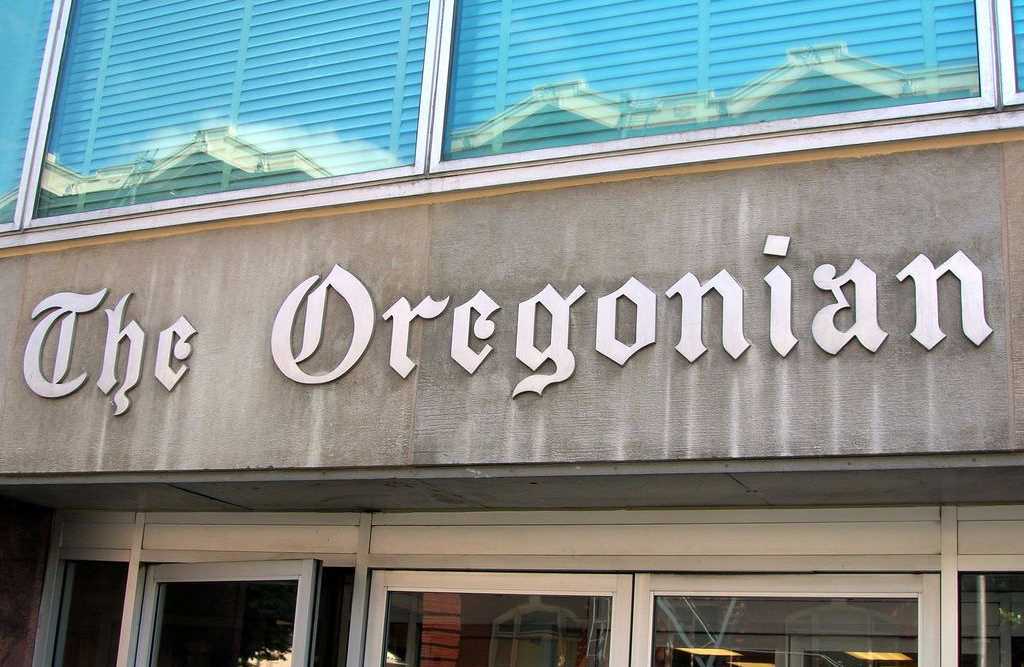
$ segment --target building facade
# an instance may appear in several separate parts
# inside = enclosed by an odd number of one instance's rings
[[[0,664],[39,667],[163,666],[704,667],[1018,666],[1024,659],[1024,112],[1024,5],[1012,0],[887,0],[879,3],[728,0],[392,0],[321,2],[290,0],[32,0],[4,11],[10,77],[0,168],[0,370]]]

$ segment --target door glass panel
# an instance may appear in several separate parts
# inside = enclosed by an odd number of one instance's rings
[[[916,666],[918,649],[918,616],[916,599],[655,596],[652,664],[656,667],[819,667]]]
[[[381,663],[386,667],[606,667],[609,663],[611,612],[611,597],[586,596],[431,592],[390,592],[387,603],[385,648]]]
[[[961,574],[960,582],[960,665],[964,667],[1017,667],[1024,663],[1024,573],[995,573],[991,574]]]
[[[113,667],[116,661],[128,570],[128,563],[108,562],[77,561],[68,563],[66,567],[55,658],[55,664],[61,667]]]
[[[294,581],[247,581],[166,583],[160,586],[160,600],[154,640],[155,647],[153,664],[160,667],[289,667],[291,663],[298,583]]]

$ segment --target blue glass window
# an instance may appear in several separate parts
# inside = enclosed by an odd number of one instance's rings
[[[3,9],[3,19],[0,23],[0,59],[4,64],[4,74],[0,107],[0,224],[12,222],[32,115],[51,10],[51,0],[19,0],[7,4]]]
[[[701,129],[971,97],[981,94],[974,0],[532,0],[458,0],[443,154],[446,160]]]
[[[414,163],[427,19],[427,0],[160,0],[78,0],[74,1],[37,204],[37,216],[50,216],[231,190],[351,174],[407,165]]]
[[[1016,86],[1018,91],[1024,91],[1024,0],[1012,0],[1011,5],[1011,9],[1014,37],[1015,66],[1016,78]]]

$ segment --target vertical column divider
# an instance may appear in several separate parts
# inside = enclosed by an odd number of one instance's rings
[[[135,663],[139,638],[138,629],[142,606],[145,574],[141,566],[141,556],[146,518],[146,513],[140,512],[135,515],[135,524],[128,570],[116,662],[116,667],[131,667]]]
[[[362,667],[367,624],[367,618],[369,587],[369,556],[372,533],[372,513],[363,513],[360,517],[358,542],[354,575],[350,624],[347,654],[346,667]]]
[[[959,640],[958,605],[958,519],[956,506],[946,505],[940,508],[940,542],[941,592],[940,596],[941,612],[940,635],[941,648],[940,663],[943,667],[954,667],[958,664]]]

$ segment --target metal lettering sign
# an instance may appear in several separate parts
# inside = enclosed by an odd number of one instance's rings
[[[305,279],[288,294],[273,320],[269,348],[276,367],[287,378],[300,384],[323,384],[339,380],[355,366],[369,347],[377,318],[370,292],[356,276],[336,264],[321,282],[319,274]],[[578,284],[566,295],[551,284],[518,305],[515,356],[532,374],[521,379],[512,390],[512,398],[528,392],[541,395],[547,387],[571,378],[577,361],[568,341],[572,308],[587,292]],[[38,322],[28,338],[22,370],[29,390],[46,399],[71,395],[86,383],[86,371],[68,380],[78,317],[97,310],[106,300],[108,289],[86,294],[63,292],[44,298],[31,313]],[[837,355],[852,341],[875,353],[887,338],[877,319],[877,275],[858,258],[842,273],[832,264],[821,264],[811,274],[815,286],[831,295],[834,302],[816,312],[810,325],[812,340],[827,353]],[[951,273],[959,283],[962,329],[966,338],[979,347],[993,332],[985,316],[982,272],[963,252],[958,251],[937,267],[926,255],[918,255],[894,277],[901,282],[910,277],[915,286],[916,322],[910,336],[928,351],[945,339],[938,320],[938,279]],[[723,270],[703,282],[689,272],[666,290],[665,297],[680,302],[681,334],[675,349],[690,363],[696,363],[707,349],[703,340],[703,299],[713,290],[722,298],[721,342],[727,354],[738,360],[751,345],[744,332],[744,289],[727,270]],[[620,288],[597,299],[596,351],[622,367],[643,349],[655,343],[657,296],[653,289],[631,276]],[[114,416],[126,413],[132,405],[128,393],[140,383],[146,335],[141,325],[127,316],[130,292],[105,311],[107,330],[97,387],[111,398]],[[469,374],[474,374],[494,350],[487,342],[496,329],[491,317],[502,307],[482,290],[454,309],[450,357]],[[415,307],[403,296],[381,314],[391,327],[389,365],[400,377],[407,378],[418,363],[409,356],[409,333],[416,320],[433,320],[449,307],[450,296],[423,295]],[[186,375],[196,329],[183,315],[158,334],[154,378],[168,391],[173,391]],[[770,294],[769,343],[778,355],[785,358],[798,343],[792,327],[792,277],[778,264],[763,277]],[[315,375],[300,368],[322,345],[327,298],[339,298],[351,310],[353,330],[341,360],[330,371]],[[633,341],[628,344],[617,337],[620,299],[634,304]],[[772,235],[765,241],[764,255],[786,257],[790,238]],[[550,314],[551,328],[546,340],[537,341],[536,320],[540,307]],[[44,371],[44,347],[53,334],[57,339],[52,371]],[[849,309],[853,323],[843,330],[836,325],[836,316]],[[300,311],[304,311],[301,333],[292,341]],[[547,364],[551,372],[536,372]]]

